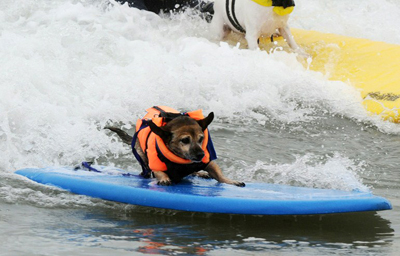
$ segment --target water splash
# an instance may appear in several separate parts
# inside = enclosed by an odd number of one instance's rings
[[[145,109],[153,105],[162,104],[185,110],[202,109],[215,112],[218,120],[237,122],[257,120],[260,124],[279,122],[279,123],[310,122],[319,118],[320,113],[330,113],[361,122],[372,123],[385,132],[400,133],[400,129],[394,125],[369,116],[361,106],[361,100],[357,91],[345,83],[328,81],[320,74],[306,70],[296,59],[296,55],[283,52],[268,53],[261,51],[252,51],[213,41],[209,33],[209,24],[197,17],[186,14],[178,14],[167,20],[154,14],[107,2],[66,0],[46,1],[18,1],[1,3],[0,14],[0,63],[3,70],[0,74],[0,149],[3,153],[0,157],[0,169],[10,171],[25,167],[73,164],[87,158],[96,158],[110,154],[124,154],[126,149],[107,135],[102,129],[105,124],[119,122],[130,125],[143,115]],[[312,9],[300,7],[297,16],[307,13]],[[313,24],[305,18],[302,25],[305,29]],[[342,3],[338,10],[347,8],[347,3]],[[294,14],[294,23],[299,23]]]
[[[241,163],[246,165],[241,173],[245,173],[241,179],[245,179],[255,181],[289,185],[307,187],[329,189],[334,189],[350,191],[352,190],[369,191],[369,188],[363,184],[359,174],[364,172],[364,168],[363,163],[356,163],[352,160],[335,153],[332,157],[328,157],[323,160],[318,156],[311,154],[307,154],[303,156],[298,156],[295,162],[290,164],[265,164],[261,160],[252,165]]]

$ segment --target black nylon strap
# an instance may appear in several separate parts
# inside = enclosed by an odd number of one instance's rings
[[[233,26],[234,28],[243,33],[247,33],[246,32],[243,28],[239,23],[236,17],[235,12],[235,0],[232,0],[231,5],[232,15],[231,17],[230,5],[230,1],[228,0],[226,0],[226,10],[227,16],[230,22]]]
[[[232,16],[234,20],[240,29],[239,30],[240,32],[245,33],[246,33],[245,29],[241,26],[236,17],[235,10],[235,1],[237,0],[232,0],[232,5],[231,3],[232,9]]]

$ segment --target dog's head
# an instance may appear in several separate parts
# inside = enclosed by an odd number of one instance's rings
[[[196,120],[188,116],[180,116],[173,119],[164,126],[160,127],[156,125],[151,121],[148,123],[151,130],[162,139],[169,150],[179,157],[190,160],[194,162],[200,162],[203,158],[205,154],[202,149],[202,145],[204,137],[204,131],[212,121],[214,117],[213,111],[205,118],[200,120]]]

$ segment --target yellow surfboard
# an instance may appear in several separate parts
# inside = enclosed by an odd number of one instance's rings
[[[349,83],[359,89],[363,98],[363,103],[366,109],[370,112],[381,116],[383,119],[398,123],[400,123],[400,45],[391,44],[364,39],[355,38],[333,34],[297,29],[291,29],[296,42],[313,58],[309,69],[323,73],[331,80],[338,80]],[[266,37],[260,40],[260,46],[265,49],[275,46],[270,42],[270,38]],[[289,49],[282,40],[278,40],[278,45],[285,49]]]

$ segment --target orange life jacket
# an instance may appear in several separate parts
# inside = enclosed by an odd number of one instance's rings
[[[182,165],[186,164],[190,164],[194,163],[190,160],[179,157],[169,150],[162,139],[152,131],[147,125],[146,121],[150,120],[159,127],[166,125],[169,120],[168,116],[176,117],[182,115],[186,115],[196,120],[199,120],[204,118],[201,110],[183,113],[169,107],[163,106],[156,106],[146,110],[147,114],[143,118],[138,120],[136,124],[136,133],[135,135],[139,141],[141,149],[146,155],[148,159],[148,168],[152,171],[167,171],[167,166],[164,159],[173,163]],[[216,154],[207,128],[204,131],[204,138],[202,144],[202,148],[205,154],[201,162],[207,164],[216,158]],[[138,159],[144,169],[145,169],[144,163]],[[132,142],[132,148],[134,149],[135,138]],[[163,157],[159,158],[161,153]],[[136,158],[138,158],[135,153],[134,151]]]

